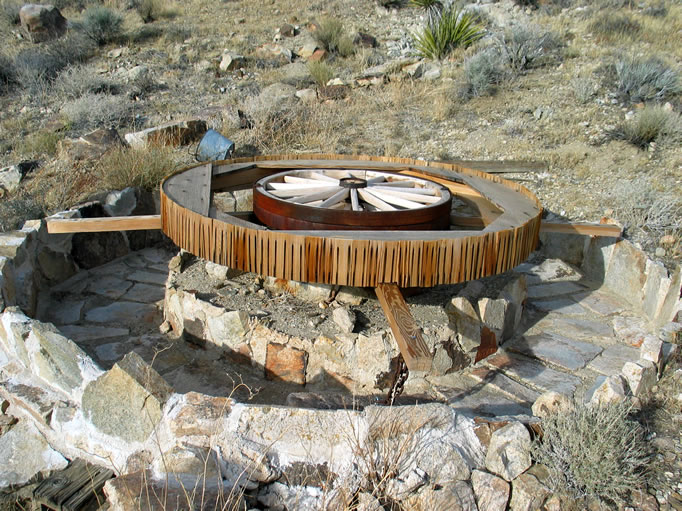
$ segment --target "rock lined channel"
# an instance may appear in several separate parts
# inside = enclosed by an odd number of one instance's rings
[[[535,490],[541,477],[530,470],[524,433],[547,410],[569,399],[608,402],[646,393],[656,381],[658,372],[677,346],[671,342],[679,325],[670,321],[679,311],[680,271],[669,274],[624,240],[612,246],[576,236],[557,248],[558,239],[545,239],[545,249],[507,275],[461,285],[422,290],[407,299],[436,356],[431,373],[411,373],[398,407],[375,405],[385,391],[398,350],[375,298],[365,290],[340,289],[271,280],[218,267],[159,246],[135,251],[56,283],[54,267],[74,268],[72,239],[50,240],[39,221],[19,232],[2,235],[2,283],[4,310],[0,316],[0,387],[5,415],[21,419],[0,440],[12,459],[12,435],[46,440],[31,441],[46,462],[7,482],[22,485],[36,472],[57,469],[76,457],[113,468],[119,476],[106,484],[111,508],[154,507],[148,495],[167,493],[179,510],[195,504],[192,488],[199,489],[205,500],[243,508],[318,509],[351,502],[375,502],[367,484],[377,475],[377,460],[392,459],[381,485],[381,497],[412,507],[439,508],[459,501],[461,509],[517,507],[548,494]],[[477,346],[486,335],[500,346],[497,352],[474,364]],[[33,289],[30,301],[20,289]],[[557,249],[570,264],[553,256]]]

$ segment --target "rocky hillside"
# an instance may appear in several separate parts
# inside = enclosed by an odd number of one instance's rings
[[[460,6],[474,24],[475,37],[432,54],[422,36],[433,17],[426,8],[396,0],[330,0],[326,2],[109,0],[57,0],[57,11],[35,10],[19,15],[22,2],[2,0],[0,62],[0,168],[0,225],[8,230],[24,220],[88,199],[99,191],[136,184],[153,188],[161,177],[176,166],[192,162],[196,139],[173,149],[151,145],[128,149],[123,135],[177,120],[200,119],[235,142],[238,155],[284,152],[326,152],[445,159],[539,160],[548,163],[546,172],[508,174],[534,190],[550,213],[578,221],[613,217],[625,226],[627,235],[660,259],[672,262],[681,258],[682,165],[680,108],[682,7],[677,1],[573,0],[484,1]],[[99,128],[117,130],[97,133],[76,144],[75,140]]]

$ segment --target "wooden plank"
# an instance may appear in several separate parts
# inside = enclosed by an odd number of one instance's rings
[[[194,212],[204,216],[208,215],[210,205],[211,183],[213,168],[212,163],[205,164],[194,167],[186,171],[172,176],[164,182],[164,190],[167,195],[180,205]]]
[[[375,289],[376,293],[394,336],[409,370],[414,371],[430,371],[432,363],[432,356],[421,334],[421,330],[416,323],[402,294],[397,285],[381,283]]]
[[[161,220],[160,215],[145,215],[141,216],[119,217],[86,218],[70,219],[50,219],[46,220],[48,233],[52,234],[65,233],[90,232],[125,231],[126,230],[150,230],[161,229]]]
[[[77,511],[94,498],[99,492],[100,496],[105,481],[112,478],[114,474],[112,470],[90,464],[81,459],[76,459],[69,464],[66,469],[57,472],[42,482],[34,491],[34,500],[38,503],[53,509],[67,511]],[[100,500],[104,501],[103,495]]]
[[[453,160],[438,160],[442,163],[451,164],[466,168],[473,169],[493,174],[512,173],[533,173],[544,172],[548,170],[547,164],[542,162],[534,161],[506,160],[502,161],[484,160],[466,160],[457,159]]]
[[[608,237],[621,237],[622,233],[622,229],[619,225],[606,224],[572,223],[562,223],[546,222],[542,221],[540,228],[540,232],[550,232],[588,235]]]

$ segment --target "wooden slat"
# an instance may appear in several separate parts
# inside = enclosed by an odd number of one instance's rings
[[[161,219],[160,215],[145,215],[141,216],[119,217],[88,218],[70,219],[49,219],[46,221],[48,233],[52,234],[65,233],[90,232],[124,231],[127,230],[150,230],[161,229]]]
[[[620,237],[622,234],[622,229],[619,225],[606,224],[572,223],[564,223],[546,222],[542,221],[540,228],[540,232],[548,232],[574,234],[588,235],[610,237]]]
[[[502,161],[486,160],[466,160],[457,159],[453,160],[440,160],[441,162],[456,165],[461,167],[473,169],[492,174],[515,173],[534,173],[547,171],[548,167],[546,163],[534,161],[528,161],[506,160]]]
[[[410,371],[430,371],[432,363],[432,356],[421,334],[421,330],[416,323],[397,285],[393,284],[379,284],[375,289],[376,293],[407,366]]]
[[[207,164],[194,167],[185,172],[173,175],[165,181],[163,185],[167,194],[188,209],[204,216],[208,215],[210,205],[211,183],[213,167],[211,162]]]

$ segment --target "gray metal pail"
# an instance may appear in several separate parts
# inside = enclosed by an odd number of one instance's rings
[[[218,132],[212,129],[208,129],[198,146],[196,155],[197,161],[208,161],[223,160],[229,158],[232,154],[235,147],[234,142],[225,137]]]

